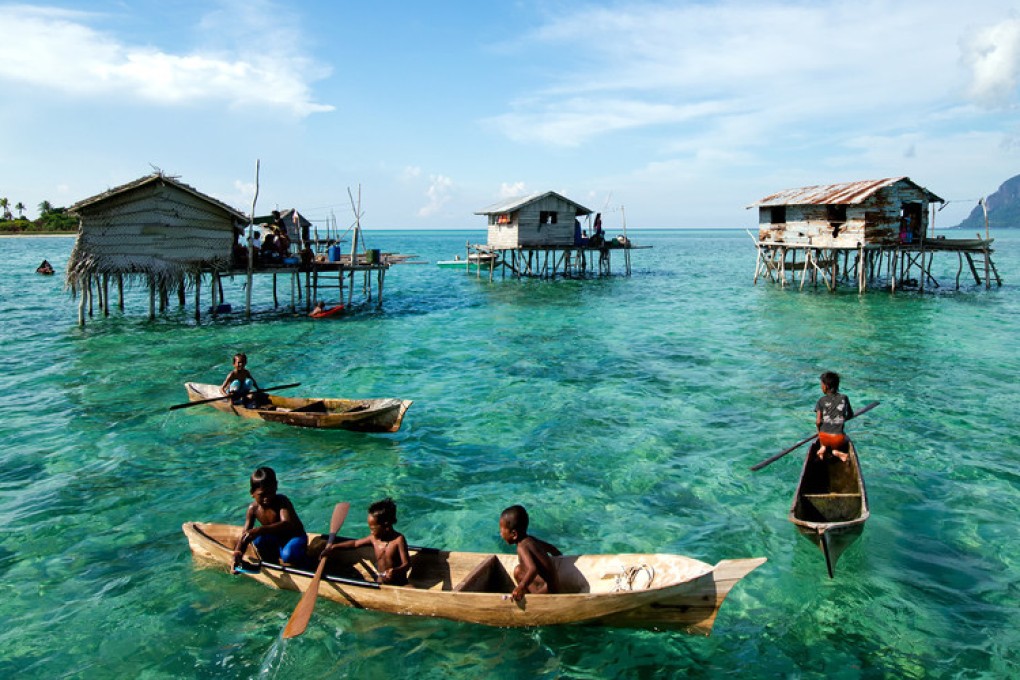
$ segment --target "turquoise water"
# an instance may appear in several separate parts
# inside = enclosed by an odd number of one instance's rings
[[[754,246],[743,231],[650,231],[631,235],[655,249],[635,252],[633,277],[555,282],[484,281],[430,264],[395,267],[386,279],[384,311],[364,310],[337,321],[313,321],[272,308],[268,281],[256,284],[257,322],[246,324],[234,316],[195,326],[190,307],[149,324],[145,291],[128,290],[127,312],[76,327],[76,305],[62,289],[62,279],[32,273],[44,256],[61,271],[71,250],[71,238],[0,239],[0,442],[0,676],[77,678],[290,677],[548,678],[677,677],[986,678],[1020,676],[1020,442],[1016,415],[1020,392],[1020,233],[999,234],[996,260],[1006,286],[930,294],[797,290],[752,284]],[[193,564],[180,525],[188,520],[241,522],[252,468],[273,465],[310,531],[325,531],[335,502],[353,503],[344,533],[366,534],[363,507],[386,494],[398,500],[401,529],[412,543],[475,551],[507,551],[496,530],[500,509],[518,501],[530,508],[533,533],[569,552],[675,552],[706,560],[766,555],[768,562],[737,585],[720,612],[712,637],[579,627],[509,630],[356,611],[320,601],[306,635],[284,643],[278,637],[298,597]],[[754,474],[747,468],[812,433],[818,373],[838,370],[853,404],[883,403],[849,426],[861,453],[873,513],[861,539],[842,556],[835,581],[827,578],[821,554],[785,520],[801,462],[801,450]],[[219,382],[242,348],[262,385],[300,382],[309,396],[398,397],[415,400],[399,434],[385,435],[305,431],[244,421],[205,408],[166,411],[185,399],[183,381]],[[480,232],[370,232],[368,246],[448,260]],[[227,283],[227,302],[244,303],[240,280]],[[951,289],[957,262],[944,257],[945,283]]]

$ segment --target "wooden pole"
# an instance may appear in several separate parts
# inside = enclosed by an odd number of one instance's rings
[[[150,275],[149,280],[149,321],[154,321],[155,315],[156,285],[155,278]]]
[[[195,274],[195,305],[194,314],[196,325],[200,324],[201,316],[201,279],[202,277],[200,269]],[[212,301],[213,307],[215,310],[215,287],[213,284],[212,289]],[[181,286],[181,290],[183,294],[184,286],[182,277]]]
[[[86,286],[82,286],[82,279],[80,276],[77,280],[76,288],[80,291],[78,307],[78,324],[81,328],[85,326],[85,312],[87,303],[86,300]]]
[[[254,258],[253,232],[254,228],[254,216],[259,190],[260,159],[256,159],[255,188],[249,222],[247,270],[246,301],[246,319],[250,320],[251,316]]]

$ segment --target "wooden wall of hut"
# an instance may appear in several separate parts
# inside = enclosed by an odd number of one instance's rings
[[[911,213],[911,240],[916,241],[926,233],[929,223],[929,200],[924,190],[907,180],[885,187],[858,204],[809,204],[759,207],[759,241],[825,248],[855,248],[859,245],[895,245],[899,243],[905,210]]]
[[[549,195],[537,201],[525,205],[515,212],[512,221],[508,224],[489,223],[488,227],[487,244],[495,249],[507,249],[522,246],[572,246],[574,242],[574,225],[576,217],[576,205],[555,195]],[[553,223],[550,218],[551,214],[555,216]]]

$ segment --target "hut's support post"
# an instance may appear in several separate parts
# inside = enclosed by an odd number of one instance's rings
[[[381,309],[383,300],[383,291],[385,272],[385,268],[380,268],[377,272],[377,286],[378,290],[377,303],[377,308]],[[490,278],[491,281],[491,275]]]
[[[195,307],[194,312],[196,325],[200,324],[201,316],[201,285],[202,275],[200,270],[195,273]],[[215,309],[215,290],[214,279],[212,282],[212,301],[213,309]],[[183,294],[184,284],[183,277],[181,280],[181,291]]]
[[[186,303],[186,292],[185,279],[182,274],[178,279],[178,285],[177,294],[180,307],[184,307]]]
[[[958,265],[959,263],[958,271],[956,277],[956,289],[958,290],[960,287],[960,279],[963,269],[963,253],[958,251]]]
[[[92,284],[93,286],[93,278],[91,274],[87,276],[85,290],[87,291],[88,301],[88,314],[90,318],[93,318],[94,312],[93,305],[94,307]]]
[[[80,327],[84,327],[86,322],[85,319],[85,312],[87,304],[86,298],[87,296],[87,286],[81,284],[83,279],[79,278],[75,288],[80,290],[78,306],[78,324]]]
[[[272,275],[272,287],[273,295],[274,309],[278,308],[277,280],[277,274],[275,271]]]
[[[866,289],[866,278],[865,274],[866,270],[865,261],[865,253],[863,244],[858,247],[858,260],[857,262],[858,270],[857,274],[858,278],[858,288],[859,294],[863,294]]]
[[[292,271],[290,275],[291,308],[292,312],[296,313],[296,292],[300,287],[298,278],[300,274],[296,271]]]
[[[102,294],[103,302],[103,309],[104,317],[109,317],[109,274],[104,273],[102,279],[103,290]]]
[[[156,313],[156,282],[154,278],[150,277],[149,280],[149,321],[154,321]]]
[[[122,313],[124,309],[124,294],[123,275],[120,273],[118,273],[116,279],[117,279],[118,297],[118,308]]]

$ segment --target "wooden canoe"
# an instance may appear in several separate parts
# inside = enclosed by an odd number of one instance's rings
[[[822,550],[830,579],[834,575],[836,564],[844,550],[859,537],[870,514],[866,490],[855,446],[850,442],[848,459],[845,463],[832,456],[820,461],[816,455],[818,444],[816,440],[807,454],[788,517],[798,530]]]
[[[679,630],[708,636],[724,599],[739,580],[765,562],[765,558],[722,560],[714,566],[689,557],[661,554],[575,555],[555,558],[564,594],[526,595],[520,603],[507,598],[514,586],[511,575],[517,563],[516,555],[458,552],[411,546],[411,569],[407,586],[380,585],[377,581],[371,547],[336,552],[330,559],[318,595],[343,605],[394,614],[434,617],[499,627],[525,627],[580,623],[623,627]],[[189,522],[182,525],[195,561],[230,569],[233,550],[242,528],[234,525]],[[304,592],[314,575],[313,571],[262,563],[257,568],[240,572],[266,585]],[[326,535],[309,534],[309,554],[314,560],[326,542]],[[257,563],[257,557],[249,546],[247,558]]]
[[[242,417],[262,420],[300,427],[328,429],[343,429],[362,432],[395,432],[399,430],[404,416],[413,401],[396,399],[320,399],[287,397],[269,394],[270,406],[261,408],[248,408],[232,404],[230,399],[212,401],[208,405],[221,411]],[[185,386],[190,401],[198,401],[222,395],[219,385],[187,382]]]

